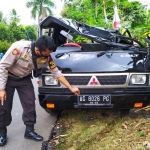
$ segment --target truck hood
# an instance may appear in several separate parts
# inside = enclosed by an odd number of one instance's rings
[[[57,53],[53,53],[52,56],[56,64],[60,70],[64,73],[72,72],[75,73],[89,72],[90,73],[95,72],[93,73],[104,72],[124,72],[128,71],[137,72],[143,71],[142,72],[147,70],[149,66],[148,56],[147,52],[143,52],[123,51],[108,51],[88,52],[84,52],[80,51],[82,52],[75,52]]]
[[[118,31],[120,30],[111,29],[107,29],[93,26],[78,22],[75,20],[64,18],[49,16],[40,23],[39,28],[39,36],[43,35],[43,33],[48,34],[48,36],[52,36],[56,45],[56,50],[53,50],[52,56],[55,62],[59,69],[61,69],[63,73],[73,72],[74,73],[84,73],[113,72],[130,72],[128,71],[137,72],[142,72],[150,70],[149,65],[150,63],[149,48],[145,47],[141,42],[131,37],[130,31],[126,30],[123,34]],[[76,36],[82,37],[87,40],[76,40],[76,44],[74,39],[68,42],[68,37],[72,35],[75,39]],[[61,31],[66,32],[66,36],[62,36]],[[73,49],[77,48],[77,50]]]

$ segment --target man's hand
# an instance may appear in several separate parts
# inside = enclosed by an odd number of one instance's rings
[[[76,87],[72,87],[69,82],[68,82],[64,76],[60,76],[58,79],[61,83],[65,85],[68,89],[76,95],[80,95],[80,90]]]
[[[71,91],[72,92],[76,95],[80,95],[80,91],[77,87],[73,87],[70,89]]]
[[[0,97],[1,105],[3,105],[4,101],[5,99],[6,101],[6,91],[4,90],[0,90]]]

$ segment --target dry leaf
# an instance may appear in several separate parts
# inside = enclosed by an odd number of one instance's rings
[[[66,149],[68,150],[75,150],[75,148],[71,147],[71,148]]]
[[[92,125],[89,127],[96,127],[96,125]]]
[[[119,145],[116,140],[113,140],[113,141],[115,145]]]
[[[120,142],[123,140],[119,139],[117,140]]]
[[[101,141],[104,141],[108,138],[102,138]]]
[[[52,140],[51,143],[54,147],[55,146],[59,144],[59,141],[57,140]]]
[[[146,149],[150,149],[150,144],[149,142],[146,146]]]
[[[76,121],[74,118],[70,121],[73,123],[77,122]]]
[[[133,128],[137,128],[141,123],[139,123]]]
[[[144,141],[143,144],[143,146],[146,146],[149,142],[148,141]]]
[[[142,110],[149,111],[150,109],[150,105],[147,106],[139,109],[134,110],[134,112],[137,112]]]
[[[67,134],[63,135],[59,135],[59,137],[65,137],[69,135]]]
[[[122,123],[123,128],[126,129],[127,129],[127,125],[124,123]]]
[[[58,145],[59,143],[59,141],[57,140],[55,140],[55,144]]]

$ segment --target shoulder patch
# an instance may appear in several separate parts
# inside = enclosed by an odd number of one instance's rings
[[[17,55],[21,53],[20,52],[16,47],[12,52],[13,55]]]
[[[49,62],[49,65],[50,69],[54,69],[56,66],[55,62],[52,60]]]

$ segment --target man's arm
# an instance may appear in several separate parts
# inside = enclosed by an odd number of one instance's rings
[[[60,71],[60,69],[59,71],[57,67],[53,68],[55,69],[50,69],[50,71],[54,78],[57,79],[63,84],[72,92],[76,95],[79,95],[80,94],[80,90],[76,87],[71,86],[70,84]]]
[[[79,95],[80,94],[80,90],[76,87],[72,87],[69,82],[68,82],[64,76],[61,76],[57,78],[61,83],[65,85],[68,89],[76,95]]]
[[[63,75],[59,69],[57,68],[55,63],[51,57],[50,55],[50,58],[48,59],[50,59],[47,64],[48,68],[50,71],[52,75],[55,79],[57,79],[63,84],[72,92],[76,95],[79,95],[80,94],[80,90],[76,87],[71,86],[69,82],[67,80]]]
[[[6,101],[6,94],[5,87],[7,82],[8,76],[8,69],[14,62],[18,57],[19,59],[20,53],[15,44],[13,44],[7,51],[2,59],[1,58],[0,65],[0,99],[2,106],[5,99]]]

